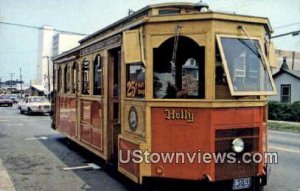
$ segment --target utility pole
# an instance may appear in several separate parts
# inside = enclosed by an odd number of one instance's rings
[[[22,97],[22,93],[23,95],[22,90],[22,82],[23,84],[22,79],[22,71],[20,66],[20,80],[21,94],[21,99]]]
[[[295,60],[295,51],[293,51],[292,64],[292,70],[294,70]]]
[[[50,65],[49,61],[50,57],[48,56],[42,56],[47,59],[47,74],[48,88],[48,98],[50,102],[51,100],[51,93],[50,90],[51,92],[50,85],[50,66],[48,65]]]
[[[12,80],[14,73],[9,73],[11,78],[10,83],[10,91],[12,91]]]

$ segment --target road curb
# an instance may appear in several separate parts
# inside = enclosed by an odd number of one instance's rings
[[[6,169],[3,165],[1,159],[0,161],[0,191],[16,191],[14,186],[8,174]]]

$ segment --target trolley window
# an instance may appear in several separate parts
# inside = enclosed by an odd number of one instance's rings
[[[274,83],[271,77],[270,71],[264,54],[259,39],[250,38],[246,38],[226,36],[219,35],[217,38],[222,60],[223,65],[227,80],[229,85],[230,91],[233,96],[254,95],[275,95],[274,87]]]
[[[73,94],[76,93],[77,89],[77,85],[78,71],[78,67],[77,62],[74,62],[72,68],[72,92]]]
[[[87,95],[89,95],[90,90],[89,83],[89,71],[90,73],[89,65],[89,61],[84,61],[82,65],[82,92],[80,93]]]
[[[143,65],[144,64],[133,64],[131,65],[127,65],[127,70],[126,81],[127,85],[126,90],[126,96],[130,98],[144,98],[145,96],[145,69]]]
[[[204,98],[205,92],[205,86],[204,88],[205,80],[204,74],[205,68],[204,69],[205,57],[205,47],[199,46],[196,42],[189,38],[184,36],[180,36],[177,38],[171,37],[162,43],[158,48],[154,48],[153,53],[153,97],[160,99],[198,99]],[[179,41],[177,46],[175,49],[174,42]]]
[[[180,9],[162,9],[158,11],[158,14],[161,15],[166,15],[175,14],[179,14],[180,13]]]
[[[64,69],[64,93],[68,93],[70,89],[70,66],[71,65],[67,64]]]
[[[102,79],[102,69],[101,56],[99,55],[97,55],[94,61],[94,67],[93,84],[93,94],[96,95],[101,95]]]
[[[57,82],[58,80],[57,84],[57,88],[58,92],[61,92],[62,90],[62,70],[61,66],[58,66],[58,69]]]

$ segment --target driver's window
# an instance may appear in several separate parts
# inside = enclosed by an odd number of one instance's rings
[[[153,62],[153,97],[161,99],[168,98],[204,98],[205,92],[205,86],[204,88],[205,80],[204,75],[205,51],[205,47],[199,46],[196,42],[191,39],[187,37],[180,36],[178,42],[178,46],[176,51],[173,50],[174,46],[174,38],[171,38],[162,43],[159,47],[154,49]]]

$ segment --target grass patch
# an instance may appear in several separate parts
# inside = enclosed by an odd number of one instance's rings
[[[283,131],[292,132],[296,132],[300,133],[300,123],[286,122],[282,121],[278,122],[273,121],[269,121],[268,124],[269,129]]]

